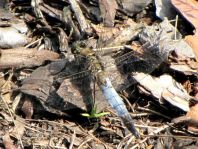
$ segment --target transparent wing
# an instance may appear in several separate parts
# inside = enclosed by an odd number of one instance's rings
[[[131,55],[134,57],[126,61],[127,66],[126,64],[127,69],[125,69],[125,72],[133,72],[131,71],[139,72],[141,71],[145,73],[150,73],[160,65],[167,56],[170,49],[170,47],[165,45],[172,40],[171,39],[166,32],[160,28],[157,30],[150,30],[153,28],[149,28],[149,30],[143,30],[143,32],[139,34],[140,42],[144,43],[143,44],[141,52],[138,49],[136,56],[135,54]],[[103,75],[105,76],[99,76],[99,85],[106,99],[111,106],[117,113],[118,115],[122,120],[125,125],[133,134],[137,139],[139,136],[139,134],[135,128],[132,118],[120,96],[117,93],[114,87],[109,79],[108,75]],[[140,62],[142,63],[138,67],[133,67],[137,65],[135,65],[134,59],[136,59],[136,62]],[[98,76],[100,73],[102,72],[98,72]],[[137,70],[133,69],[137,68]]]
[[[167,59],[167,54],[171,47],[175,47],[171,42],[171,34],[163,33],[160,26],[155,28],[146,28],[140,33],[139,37],[141,45],[134,50],[132,46],[121,46],[122,50],[115,50],[117,51],[116,55],[113,49],[112,53],[108,51],[110,51],[111,47],[106,48],[101,48],[100,50],[108,50],[107,55],[100,56],[100,60],[107,74],[116,90],[120,91],[131,85],[135,83],[131,77],[131,73],[136,72],[143,72],[149,74],[159,67],[160,64]],[[80,103],[79,100],[83,101],[84,106],[80,105],[77,107],[87,107],[84,105],[89,105],[93,103],[93,102],[89,100],[93,95],[93,85],[91,73],[88,67],[84,67],[82,71],[77,70],[72,73],[63,74],[64,82],[68,85],[65,85],[70,92],[68,90],[68,95],[74,94],[76,98],[65,97],[65,99],[70,99],[70,102],[75,104]],[[98,87],[96,87],[95,92],[96,100],[96,104],[100,110],[109,104],[100,101],[104,98],[100,91]],[[72,66],[70,70],[76,67],[80,67],[82,70],[82,66]],[[85,93],[84,98],[79,94]],[[80,86],[81,88],[82,86],[81,93],[79,91]],[[170,44],[167,46],[166,41]],[[85,61],[81,63],[86,63]],[[87,86],[84,85],[87,83]],[[70,108],[72,107],[67,107]]]

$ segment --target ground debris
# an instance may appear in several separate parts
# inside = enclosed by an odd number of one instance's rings
[[[197,147],[198,122],[197,118],[198,88],[198,69],[196,43],[197,30],[196,11],[195,7],[197,3],[193,0],[185,1],[168,0],[166,5],[164,0],[147,1],[143,0],[138,1],[130,0],[92,0],[88,1],[70,0],[47,0],[33,0],[29,1],[21,0],[4,0],[0,4],[0,125],[0,148],[112,148],[186,148]],[[190,7],[192,11],[187,12]]]
[[[194,35],[189,35],[185,37],[186,42],[191,46],[194,51],[197,61],[198,61],[198,43],[197,45],[198,41],[198,30],[197,32],[198,26],[198,16],[196,15],[198,12],[197,8],[198,6],[198,2],[195,0],[185,1],[181,0],[183,1],[180,1],[173,0],[171,1],[174,6],[189,22],[195,29]]]

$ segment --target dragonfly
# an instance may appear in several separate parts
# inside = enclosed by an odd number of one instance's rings
[[[117,113],[129,130],[133,133],[136,138],[139,138],[140,136],[136,129],[135,130],[134,124],[132,118],[127,110],[127,109],[122,99],[116,91],[112,85],[112,84],[109,78],[106,74],[99,60],[96,56],[94,51],[91,49],[80,49],[79,51],[80,55],[85,55],[88,60],[88,61],[92,67],[88,69],[90,69],[92,74],[94,74],[94,76],[96,76],[97,83],[106,99],[108,102]]]
[[[97,97],[92,97],[89,99],[96,99],[94,100],[88,100],[87,95],[85,101],[86,105],[90,104],[93,109],[93,105],[97,105],[97,107],[104,107],[105,103],[101,98],[105,99],[117,113],[125,125],[132,133],[136,138],[141,137],[135,128],[133,120],[124,103],[122,97],[116,92],[124,86],[130,85],[134,82],[129,79],[131,78],[126,78],[127,74],[131,74],[131,72],[139,72],[150,73],[156,69],[167,57],[167,51],[162,48],[163,41],[166,41],[166,38],[162,32],[162,30],[156,30],[149,35],[145,29],[145,34],[143,31],[139,36],[143,44],[137,50],[133,50],[130,46],[120,46],[123,50],[114,57],[110,56],[105,56],[105,53],[109,53],[109,49],[114,49],[116,52],[115,48],[110,47],[101,49],[99,50],[103,50],[103,56],[97,53],[97,49],[94,50],[90,48],[84,47],[79,47],[74,50],[77,55],[86,59],[85,63],[81,61],[79,64],[88,64],[87,69],[82,66],[79,66],[82,71],[77,70],[76,72],[69,73],[68,72],[61,74],[64,76],[65,82],[63,86],[71,86],[71,82],[67,80],[70,78],[78,80],[76,86],[85,88],[81,91],[87,94],[87,90],[90,88],[89,75],[92,75],[96,81],[98,86],[98,90],[94,87],[90,89],[91,91],[94,89],[96,93],[94,95],[92,94],[89,96],[99,96]],[[73,99],[73,101],[70,100],[68,101],[78,105],[78,100]],[[66,99],[70,96],[64,96],[61,92],[59,95]],[[70,90],[74,91],[75,86]],[[82,78],[86,78],[84,82]],[[163,51],[159,51],[163,49]],[[59,79],[61,78],[59,75]],[[87,82],[89,82],[87,86]],[[146,34],[147,36],[143,35]],[[107,50],[107,52],[104,51]]]
[[[149,74],[159,67],[159,65],[167,59],[168,51],[175,46],[171,44],[172,38],[172,32],[166,30],[160,26],[155,27],[149,26],[151,27],[145,27],[139,32],[138,36],[141,46],[135,50],[130,46],[121,46],[123,50],[114,50],[116,49],[108,46],[106,53],[105,48],[99,50],[99,52],[89,47],[85,47],[77,43],[77,46],[73,50],[73,54],[76,55],[75,59],[71,61],[67,60],[63,60],[49,64],[49,65],[44,68],[51,68],[50,73],[57,74],[57,75],[45,79],[41,78],[41,74],[38,74],[30,79],[25,79],[22,83],[21,91],[24,93],[35,96],[39,98],[43,96],[43,92],[49,93],[49,90],[52,90],[50,82],[57,82],[61,85],[52,93],[57,95],[55,96],[50,95],[41,101],[46,105],[52,107],[62,112],[68,111],[72,109],[79,108],[85,110],[89,110],[95,106],[101,110],[105,108],[109,104],[117,113],[120,118],[131,133],[137,138],[141,137],[135,128],[133,120],[122,99],[118,92],[135,83],[134,79],[131,77],[131,73],[136,72],[143,72]],[[36,81],[38,82],[36,87],[37,91],[29,89],[31,83],[35,83]],[[60,73],[54,72],[55,67],[60,67]],[[43,70],[41,71],[35,70],[35,73],[44,71],[42,68],[38,68]],[[45,71],[46,77],[49,76]],[[48,80],[48,84],[44,83]]]

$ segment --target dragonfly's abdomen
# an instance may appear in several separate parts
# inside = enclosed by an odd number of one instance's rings
[[[108,101],[109,103],[117,113],[120,118],[121,118],[125,125],[135,136],[135,137],[139,138],[139,134],[135,128],[133,120],[120,96],[118,94],[113,87],[110,80],[108,79],[110,78],[106,78],[106,82],[105,84],[101,84],[100,86],[103,93],[103,94]]]

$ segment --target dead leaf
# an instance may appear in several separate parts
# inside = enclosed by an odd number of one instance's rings
[[[63,59],[55,62],[53,62],[45,66],[37,68],[31,75],[22,81],[22,86],[20,87],[20,91],[25,94],[33,96],[37,98],[39,102],[46,111],[53,113],[59,114],[63,115],[62,114],[61,110],[65,110],[64,106],[63,101],[56,93],[55,91],[55,87],[53,86],[53,82],[56,75],[57,75],[65,68],[66,68],[67,61]],[[41,108],[38,104],[34,108],[34,110]]]
[[[148,91],[155,97],[158,99],[160,99],[159,102],[163,103],[164,100],[168,101],[171,104],[185,111],[189,111],[189,101],[190,97],[189,96],[185,90],[182,85],[175,81],[171,76],[167,75],[163,75],[158,78],[153,77],[149,75],[142,73],[137,73],[134,75],[133,76],[140,85],[142,87]]]

